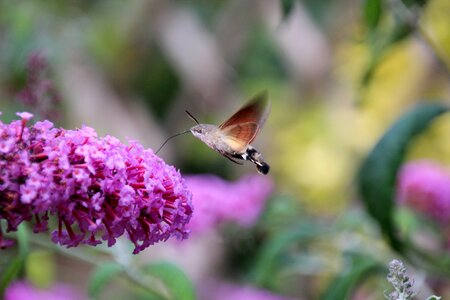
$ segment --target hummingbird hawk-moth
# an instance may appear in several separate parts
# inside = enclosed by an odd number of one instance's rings
[[[258,172],[265,175],[269,172],[270,167],[264,160],[260,152],[254,148],[251,144],[256,137],[268,116],[269,110],[269,103],[266,91],[256,96],[229,118],[218,126],[210,124],[200,124],[187,110],[186,113],[198,124],[191,128],[190,132],[208,146],[222,155],[234,163],[242,165],[238,160],[248,160],[252,162],[256,165]]]
[[[208,146],[236,164],[243,165],[236,160],[249,160],[255,164],[259,173],[266,175],[269,171],[270,167],[264,160],[260,152],[250,144],[256,137],[267,118],[269,111],[269,104],[266,91],[256,96],[229,118],[218,126],[210,124],[200,124],[196,118],[187,111],[184,112],[198,124],[190,129],[172,136],[167,139],[156,152],[157,154],[169,140],[177,136],[190,132]]]

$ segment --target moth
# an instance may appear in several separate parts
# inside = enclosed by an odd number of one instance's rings
[[[234,163],[242,165],[238,160],[248,160],[255,164],[258,172],[265,175],[269,172],[270,166],[265,162],[261,153],[251,145],[261,129],[267,118],[269,113],[269,103],[267,93],[263,92],[252,99],[224,122],[218,126],[210,124],[200,124],[196,118],[187,111],[185,112],[198,124],[190,129],[190,132],[212,149],[216,151]]]

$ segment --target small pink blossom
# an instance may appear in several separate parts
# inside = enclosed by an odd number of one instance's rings
[[[434,162],[426,161],[414,161],[404,165],[399,172],[397,184],[397,199],[400,204],[408,206],[417,211],[429,217],[442,224],[450,224],[450,175],[449,171]]]
[[[159,241],[164,241],[173,236],[182,239],[186,238],[189,231],[185,228],[192,215],[191,196],[179,172],[166,164],[150,150],[146,150],[135,141],[126,146],[114,137],[99,138],[92,128],[86,127],[76,130],[67,130],[53,127],[53,123],[46,121],[37,123],[29,128],[25,123],[31,115],[21,112],[22,120],[6,124],[0,123],[0,220],[6,220],[7,231],[15,231],[21,222],[34,220],[34,232],[41,232],[47,230],[47,221],[51,215],[57,219],[57,229],[52,232],[52,241],[71,248],[83,243],[95,246],[103,240],[108,241],[108,246],[112,246],[118,237],[125,234],[135,245],[134,254]],[[12,244],[2,238],[2,230],[0,226],[0,247],[4,248]]]
[[[31,120],[33,118],[33,114],[26,112],[20,112],[16,113],[17,117],[18,115],[22,120],[27,121]]]
[[[196,210],[190,223],[189,226],[194,232],[202,232],[214,227],[221,223],[228,222],[234,222],[242,226],[250,226],[254,224],[262,211],[266,202],[273,191],[273,183],[270,178],[258,175],[247,176],[235,182],[226,181],[216,176],[210,175],[193,175],[186,177],[186,184],[193,194],[193,204]]]
[[[87,298],[80,296],[74,289],[73,290],[70,286],[62,284],[58,284],[54,286],[49,289],[39,289],[35,287],[31,284],[27,282],[23,281],[12,282],[5,292],[4,299],[7,300],[62,300],[60,299],[69,300],[82,300]]]
[[[220,283],[211,283],[201,292],[200,299],[209,300],[226,300],[230,299],[237,300],[286,300],[291,299],[280,295],[278,295],[263,289],[259,289],[255,287],[249,286],[243,286],[234,284],[226,283]]]

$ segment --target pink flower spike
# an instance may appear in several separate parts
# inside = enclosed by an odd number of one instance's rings
[[[427,161],[413,161],[402,166],[397,179],[397,201],[401,204],[407,206],[420,213],[432,219],[441,224],[450,224],[450,172],[435,162]]]
[[[200,233],[216,227],[222,223],[233,222],[245,227],[251,226],[256,222],[266,203],[272,193],[274,185],[270,177],[255,175],[246,176],[234,182],[230,182],[213,175],[195,175],[186,177],[186,182],[193,195],[193,204],[196,210],[188,227],[195,233]]]
[[[52,233],[52,241],[67,247],[75,247],[82,244],[96,246],[101,240],[107,241],[109,246],[115,244],[117,238],[126,235],[135,246],[134,253],[141,251],[149,246],[172,237],[183,239],[187,238],[189,231],[186,227],[192,214],[191,194],[188,190],[179,172],[154,154],[152,150],[144,148],[134,141],[130,147],[111,137],[99,138],[94,129],[86,127],[76,130],[67,130],[53,127],[50,121],[38,122],[30,127],[25,127],[20,120],[7,124],[0,123],[2,138],[0,142],[0,221],[5,220],[9,231],[17,230],[18,225],[25,221],[35,221],[34,232],[48,231],[49,217],[56,218],[58,226]],[[4,247],[9,246],[8,242],[1,242]],[[19,132],[22,139],[15,138]]]

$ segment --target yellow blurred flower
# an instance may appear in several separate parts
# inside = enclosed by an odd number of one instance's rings
[[[399,116],[430,94],[445,97],[448,93],[444,85],[430,85],[439,74],[434,73],[433,60],[430,51],[414,38],[409,38],[391,48],[386,54],[374,72],[372,80],[365,91],[363,105],[357,105],[358,89],[362,75],[370,59],[370,51],[367,45],[349,40],[338,46],[334,76],[337,84],[323,95],[330,101],[315,103],[309,102],[293,105],[283,105],[278,102],[274,103],[272,118],[275,127],[274,143],[277,147],[273,170],[277,173],[280,183],[296,192],[299,199],[313,212],[332,214],[339,212],[353,197],[354,193],[351,189],[355,172],[360,162],[383,134]],[[420,147],[411,155],[446,156],[450,163],[450,139],[437,139],[434,144],[427,142],[428,137],[424,136]],[[431,135],[447,136],[450,131],[450,122],[442,118],[431,131]],[[450,22],[442,36],[450,35]],[[438,25],[445,21],[437,20]],[[447,6],[441,3],[439,7]]]

